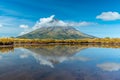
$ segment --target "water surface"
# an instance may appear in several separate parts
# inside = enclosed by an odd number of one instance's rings
[[[120,71],[120,49],[118,48],[108,48],[88,47],[90,48],[85,47],[62,45],[53,45],[55,46],[51,46],[33,47],[29,47],[25,48],[21,47],[17,48],[0,48],[0,80],[120,80],[120,75],[119,77]]]

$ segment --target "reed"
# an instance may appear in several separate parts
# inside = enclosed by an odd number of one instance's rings
[[[0,38],[0,45],[33,45],[48,44],[107,44],[116,45],[120,45],[120,38],[101,38],[87,39],[67,39],[63,40],[51,39],[26,39],[12,38]]]

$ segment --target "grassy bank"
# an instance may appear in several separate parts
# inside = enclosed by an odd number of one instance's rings
[[[48,44],[109,44],[116,45],[120,45],[120,38],[101,38],[87,39],[67,39],[63,40],[51,39],[25,39],[11,38],[0,38],[0,45],[33,45]]]

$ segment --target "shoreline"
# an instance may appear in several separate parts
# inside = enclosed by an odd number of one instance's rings
[[[0,47],[9,47],[22,46],[43,46],[56,45],[74,45],[87,46],[119,46],[120,48],[120,42],[119,44],[115,43],[43,43],[37,44],[31,43],[33,44],[29,43],[20,43],[18,44],[14,44],[4,45],[0,45]]]
[[[0,47],[12,46],[19,45],[71,45],[75,44],[84,45],[120,45],[120,38],[100,38],[86,39],[67,39],[63,40],[53,39],[26,39],[12,38],[0,38]]]
[[[58,46],[65,47],[79,48],[113,48],[120,49],[120,45],[114,45],[108,44],[110,45],[106,44],[101,44],[103,45],[95,44],[18,44],[14,45],[3,45],[1,46],[0,44],[0,52],[3,52],[14,51],[15,48],[27,48],[25,49],[29,48],[27,49],[32,48],[41,48],[39,49],[46,48],[54,48]]]

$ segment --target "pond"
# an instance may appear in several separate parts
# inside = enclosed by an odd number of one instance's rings
[[[120,75],[119,77],[120,71],[120,49],[118,48],[92,47],[88,47],[65,45],[54,45],[50,46],[44,45],[46,46],[34,47],[25,47],[5,48],[0,48],[0,80],[120,80]]]

